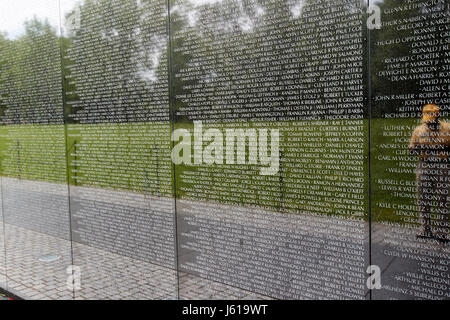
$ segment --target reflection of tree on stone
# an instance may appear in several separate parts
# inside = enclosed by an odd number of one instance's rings
[[[87,0],[75,10],[67,13],[66,22],[76,13],[79,26],[72,32],[64,60],[69,64],[65,71],[71,80],[74,89],[67,95],[73,108],[65,108],[71,112],[69,122],[78,121],[85,123],[112,122],[138,122],[158,120],[166,121],[168,117],[167,86],[167,39],[165,2],[158,1],[141,3],[135,1]]]
[[[417,166],[418,205],[422,226],[422,230],[418,237],[421,238],[434,238],[443,242],[448,242],[447,236],[449,227],[448,201],[450,186],[449,154],[450,148],[450,124],[439,120],[440,116],[440,111],[438,105],[430,104],[424,107],[422,120],[423,124],[415,129],[412,136],[409,148],[411,153],[419,158]],[[437,219],[431,220],[434,212],[436,215]]]
[[[59,40],[55,30],[47,21],[41,21],[35,18],[25,23],[25,34],[17,40],[8,40],[0,35],[0,54],[1,58],[0,65],[0,85],[2,122],[12,124],[59,124],[63,122],[62,111],[60,60],[60,51]]]
[[[444,33],[433,32],[427,31],[441,24],[440,20],[445,20],[449,13],[441,1],[416,1],[414,6],[407,8],[406,3],[403,10],[398,10],[402,5],[403,1],[389,0],[372,1],[382,10],[382,29],[370,31],[370,88],[372,97],[401,95],[406,93],[417,95],[424,91],[424,87],[429,86],[416,78],[417,67],[427,59],[420,53],[422,49],[431,50],[430,46],[420,47],[421,50],[417,50],[421,38],[431,37],[445,41]],[[383,118],[386,113],[398,113],[398,105],[387,100],[373,102],[372,117],[377,118]],[[434,67],[438,70],[433,72],[433,80],[442,77],[439,73],[445,65],[445,55],[442,51],[437,58],[433,58]],[[402,75],[402,79],[398,80],[390,74],[394,65],[402,65],[398,70],[408,70],[409,74]],[[414,112],[420,113],[422,107],[427,102],[414,103]],[[441,115],[447,117],[447,108],[441,104]],[[402,21],[418,22],[416,28],[406,27],[410,24]]]
[[[170,6],[172,47],[177,49],[172,51],[173,84],[174,90],[181,98],[175,99],[174,107],[179,121],[190,119],[188,98],[197,92],[206,92],[217,98],[208,100],[210,109],[231,109],[227,117],[242,118],[243,113],[253,120],[271,117],[262,112],[254,113],[255,107],[262,106],[277,112],[279,117],[293,117],[293,113],[288,107],[276,108],[261,94],[252,93],[252,99],[242,90],[234,89],[245,86],[241,83],[258,78],[263,78],[279,87],[287,88],[290,83],[298,84],[295,88],[298,100],[312,100],[312,86],[304,80],[312,78],[312,84],[324,77],[324,72],[310,72],[315,68],[331,68],[332,64],[329,58],[323,57],[330,46],[343,48],[342,41],[338,36],[346,33],[343,22],[329,30],[327,26],[321,26],[315,21],[320,12],[320,19],[338,22],[331,12],[338,12],[354,23],[355,29],[348,37],[363,41],[363,31],[358,29],[362,24],[362,14],[364,6],[357,1],[346,1],[338,0],[322,3],[310,0],[280,1],[204,0],[177,0]],[[323,103],[310,103],[306,112],[309,118],[319,119],[321,115],[335,109],[337,105]],[[285,99],[285,90],[278,89],[271,92],[274,101]],[[352,61],[362,61],[362,56],[356,52],[350,52]],[[239,97],[232,102],[227,100],[232,93]],[[335,90],[346,91],[345,84]],[[325,93],[320,92],[316,96],[321,99]],[[197,77],[186,76],[192,73]],[[341,54],[334,52],[336,58]]]

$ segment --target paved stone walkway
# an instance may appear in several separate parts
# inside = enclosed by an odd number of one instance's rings
[[[269,298],[236,287],[246,287],[248,276],[240,282],[228,279],[239,269],[227,269],[226,280],[214,278],[211,282],[209,275],[215,275],[214,270],[202,277],[178,271],[165,259],[160,259],[161,263],[145,254],[140,241],[153,233],[142,232],[139,239],[123,243],[135,245],[132,250],[127,246],[118,252],[100,246],[96,241],[85,244],[69,240],[69,229],[67,217],[67,191],[61,185],[39,182],[20,181],[3,178],[2,196],[5,220],[0,209],[0,286],[26,299],[187,299],[265,299]],[[450,253],[450,247],[427,241],[418,241],[415,236],[416,230],[387,224],[372,223],[372,263],[381,266],[383,289],[374,293],[375,298],[411,298],[397,290],[410,290],[411,283],[398,280],[410,273],[418,273],[420,269],[420,257],[401,258],[396,252],[409,252],[419,249],[428,255],[432,253],[445,259]],[[346,233],[340,227],[339,222],[331,217],[287,216],[280,217],[269,212],[259,214],[255,220],[245,216],[251,213],[246,209],[231,207],[208,211],[202,203],[187,204],[179,202],[178,211],[186,220],[207,217],[212,221],[224,221],[239,226],[257,227],[261,230],[273,231],[275,226],[281,225],[279,234],[293,234],[297,232],[307,240],[315,239],[327,243],[330,236],[341,240]],[[105,197],[131,206],[127,213],[139,210],[142,203],[162,205],[152,199],[141,199],[134,195],[110,191],[75,188],[74,195],[80,197],[81,192],[85,192],[83,199],[90,196],[96,201]],[[191,265],[195,259],[203,258],[208,262],[213,252],[194,252],[195,247],[186,249],[189,239],[182,239],[185,249],[177,251],[180,265]],[[72,265],[78,267],[75,271],[80,273],[80,288],[67,287],[71,283],[72,272],[66,269]],[[185,236],[196,231],[185,224],[181,226]],[[141,258],[122,255],[131,252],[144,252]],[[156,259],[161,247],[152,246]],[[146,220],[137,220],[133,227],[145,224]],[[368,236],[364,225],[356,230]],[[327,256],[323,254],[318,256],[317,262]],[[311,269],[316,270],[316,264],[311,263]],[[226,285],[219,282],[226,282],[235,286]],[[108,236],[111,230],[105,229]],[[103,207],[105,201],[98,204]],[[207,230],[204,234],[213,234]],[[252,246],[251,255],[255,252]],[[209,221],[206,226],[212,226]],[[112,230],[117,225],[111,225]],[[226,230],[223,236],[226,240]],[[303,274],[308,275],[307,269]],[[190,241],[195,244],[200,242]]]
[[[68,276],[67,267],[72,265],[72,259],[70,241],[61,239],[12,225],[5,225],[7,260],[0,260],[0,276],[5,280],[2,286],[26,299],[52,300],[57,299],[62,300],[73,299],[74,291],[76,300],[99,299],[125,300],[170,299],[268,299],[247,291],[203,279],[187,273],[180,273],[179,288],[176,270],[171,269],[146,262],[122,256],[78,243],[73,243],[74,265],[80,267],[81,289],[72,291],[67,287]],[[0,222],[0,228],[5,227]]]

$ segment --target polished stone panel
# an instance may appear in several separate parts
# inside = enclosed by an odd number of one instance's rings
[[[373,299],[449,299],[449,215],[448,211],[450,132],[449,118],[450,6],[448,0],[51,0],[34,1],[0,1],[0,286],[28,299]]]
[[[83,281],[80,289],[75,291],[75,299],[114,298],[133,299],[177,299],[177,280],[175,234],[175,209],[172,194],[172,165],[170,157],[170,140],[171,128],[169,103],[168,40],[167,1],[108,1],[63,2],[61,15],[64,19],[64,38],[66,42],[63,53],[64,74],[66,81],[65,101],[70,191],[70,204],[71,226],[74,265],[80,268]]]
[[[61,51],[59,16],[59,0],[38,2],[15,1],[13,6],[7,3],[2,3],[1,27],[5,26],[8,33],[0,36],[1,44],[1,67],[2,71],[0,81],[1,105],[1,164],[2,228],[4,232],[3,247],[7,284],[8,289],[20,295],[28,296],[25,288],[33,288],[36,294],[46,295],[48,299],[72,299],[73,291],[67,287],[67,269],[72,263],[70,239],[69,200],[66,170],[66,139],[64,123]],[[29,237],[27,233],[18,231],[22,229],[39,234],[37,238]]]
[[[382,288],[372,292],[373,299],[449,299],[450,274],[448,269],[450,249],[444,239],[449,238],[449,217],[447,201],[450,183],[448,157],[449,147],[448,112],[450,107],[449,92],[449,10],[448,1],[416,1],[409,5],[405,2],[385,1],[378,4],[382,11],[382,27],[370,31],[370,47],[372,131],[372,177],[371,181],[372,191],[372,263],[380,266],[382,273]],[[440,119],[427,125],[422,113],[430,103],[440,110]]]
[[[216,297],[220,297],[220,286],[225,284],[275,298],[288,299],[366,299],[369,291],[365,286],[368,232],[368,128],[366,102],[367,81],[364,75],[364,45],[363,8],[359,1],[200,1],[178,0],[171,7],[171,33],[172,43],[175,127],[191,132],[192,158],[176,167],[179,269],[217,283]]]

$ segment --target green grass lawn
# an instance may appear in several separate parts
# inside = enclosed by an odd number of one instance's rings
[[[361,155],[338,159],[340,147],[346,140],[332,132],[352,132],[352,127],[344,123],[305,122],[256,123],[250,124],[255,128],[279,128],[282,135],[280,144],[281,160],[279,174],[272,176],[260,176],[260,166],[251,165],[175,166],[177,197],[263,207],[284,212],[316,212],[322,214],[335,214],[367,218],[368,206],[368,122],[364,121],[359,128],[360,135],[352,143],[364,149]],[[166,196],[173,195],[173,168],[170,158],[171,147],[170,136],[171,128],[169,123],[129,123],[125,124],[68,125],[66,130],[63,125],[42,126],[36,125],[0,126],[0,168],[2,176],[17,177],[24,179],[66,183],[68,175],[71,184],[112,189],[120,189]],[[415,179],[414,172],[405,173],[401,169],[414,167],[415,159],[406,155],[407,142],[417,121],[400,119],[372,119],[371,175],[372,179],[372,215],[375,220],[402,222],[391,204],[415,205],[414,187],[395,193],[384,184],[388,180],[403,180],[412,183]],[[176,127],[192,130],[192,123],[178,123]],[[235,124],[214,124],[221,129],[233,128]],[[395,136],[388,136],[385,132],[396,132]],[[66,131],[67,141],[68,163],[66,157]],[[314,131],[315,136],[307,136]]]
[[[371,178],[372,218],[376,221],[382,221],[403,222],[402,218],[395,213],[394,205],[405,205],[411,208],[416,205],[416,194],[415,183],[416,177],[414,171],[417,161],[415,157],[408,155],[408,147],[411,136],[414,129],[418,124],[417,119],[373,119],[371,129],[372,142],[371,151]],[[402,181],[405,186],[391,185],[393,184]]]

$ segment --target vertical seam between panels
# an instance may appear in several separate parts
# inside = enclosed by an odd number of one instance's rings
[[[71,259],[71,263],[73,267],[74,263],[73,244],[72,231],[71,199],[70,182],[70,167],[69,154],[70,150],[68,147],[68,138],[67,125],[65,111],[66,99],[65,94],[64,81],[65,75],[63,60],[64,56],[63,51],[63,30],[62,26],[61,5],[61,0],[58,0],[59,26],[60,33],[59,37],[60,51],[61,79],[62,102],[63,122],[64,129],[65,147],[66,171],[66,178],[68,194],[68,209],[69,231],[70,251]],[[76,297],[75,287],[73,284],[72,293],[73,299],[77,298]],[[72,281],[74,281],[74,272],[73,268],[71,269],[72,277]]]
[[[368,194],[368,202],[369,210],[368,214],[369,224],[368,230],[369,262],[369,266],[372,265],[372,175],[371,177],[372,169],[372,163],[371,159],[372,153],[371,149],[372,145],[372,136],[371,131],[372,113],[371,80],[371,35],[370,30],[366,22],[367,34],[367,68],[368,76],[367,74],[368,95],[367,100],[368,98]],[[372,300],[372,289],[369,289],[369,300]],[[367,0],[367,9],[370,5],[370,0]],[[368,17],[366,12],[366,14],[366,20]]]
[[[173,131],[175,130],[175,118],[174,99],[173,76],[172,46],[171,26],[170,7],[171,9],[170,2],[172,0],[167,0],[167,31],[168,53],[168,76],[169,86],[168,90],[169,100],[169,107],[170,129],[169,133],[171,142],[170,145],[172,150],[174,146],[174,141],[171,139]],[[175,262],[176,280],[176,284],[177,300],[180,300],[180,280],[179,263],[178,258],[179,260],[178,250],[179,246],[178,241],[178,225],[177,202],[176,174],[176,166],[171,160],[172,170],[173,177],[172,178],[173,185],[172,189],[174,202],[174,228]]]

